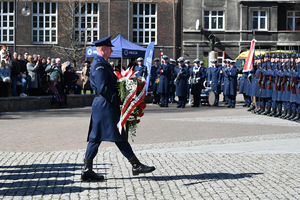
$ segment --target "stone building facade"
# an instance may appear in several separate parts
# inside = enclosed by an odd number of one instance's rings
[[[191,0],[187,1],[183,1],[183,33],[182,53],[187,58],[193,59],[198,56],[200,59],[207,58],[208,54],[211,50],[208,45],[208,36],[213,33],[220,41],[214,50],[218,52],[219,63],[221,63],[223,58],[235,59],[241,52],[249,49],[251,40],[254,38],[257,40],[256,49],[276,50],[292,50],[299,51],[300,43],[300,2],[295,0],[213,0]]]
[[[145,47],[152,41],[156,41],[154,56],[158,58],[161,51],[171,57],[176,58],[180,56],[181,52],[181,34],[182,30],[181,23],[182,2],[179,0],[122,0],[72,1],[53,1],[26,1],[26,3],[31,12],[30,16],[23,16],[20,11],[25,5],[25,1],[20,1],[16,1],[16,14],[14,7],[14,1],[1,1],[0,7],[1,13],[1,22],[0,43],[8,46],[11,51],[15,50],[21,53],[26,51],[30,54],[40,54],[41,56],[60,57],[67,61],[67,58],[60,55],[58,49],[64,47],[68,47],[72,49],[70,40],[82,45],[82,49],[86,46],[92,46],[92,41],[104,37],[111,35],[113,38],[120,34],[130,41]],[[13,26],[15,21],[16,27]]]

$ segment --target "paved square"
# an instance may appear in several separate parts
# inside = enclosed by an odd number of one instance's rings
[[[0,115],[1,136],[0,147],[0,199],[176,199],[300,199],[300,144],[299,123],[251,114],[239,105],[234,109],[228,109],[223,106],[219,107],[208,107],[177,109],[174,104],[167,108],[160,108],[155,105],[148,105],[137,132],[137,136],[131,144],[138,158],[147,165],[153,165],[157,168],[153,173],[137,176],[132,176],[130,164],[112,143],[102,143],[94,163],[95,172],[105,174],[106,180],[99,182],[81,182],[80,177],[86,145],[85,139],[90,115],[90,107],[85,108],[26,112],[4,113]]]

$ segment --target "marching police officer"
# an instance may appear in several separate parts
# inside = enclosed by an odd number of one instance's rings
[[[154,66],[151,67],[151,72],[150,76],[151,88],[152,91],[154,96],[153,104],[159,104],[160,102],[160,97],[158,92],[157,91],[157,85],[156,81],[159,76],[157,73],[157,70],[160,69],[160,65],[161,66],[159,62],[160,60],[159,58],[155,58],[154,61]]]
[[[226,68],[224,72],[224,94],[228,96],[228,104],[227,108],[235,108],[237,91],[237,84],[238,70],[235,65],[235,61],[231,59],[230,64],[230,68]]]
[[[92,106],[92,112],[88,137],[88,142],[84,162],[84,168],[81,175],[81,180],[104,180],[103,176],[98,175],[92,170],[93,166],[93,160],[97,153],[99,145],[103,141],[115,142],[115,143],[121,152],[129,161],[133,167],[132,169],[133,175],[137,175],[141,173],[148,173],[154,171],[156,167],[151,167],[141,164],[135,155],[130,145],[127,140],[127,136],[125,130],[123,129],[120,135],[117,125],[119,121],[121,112],[120,109],[121,101],[119,95],[118,89],[116,88],[117,78],[113,71],[112,66],[107,61],[113,51],[112,49],[111,36],[93,42],[95,43],[97,55],[95,56],[91,66],[90,77],[91,87],[95,90],[96,94]]]
[[[166,55],[165,55],[161,58],[163,59],[163,63],[161,66],[161,68],[157,70],[157,73],[160,74],[160,81],[159,81],[157,90],[161,95],[161,102],[160,106],[163,107],[168,107],[168,103],[170,90],[170,86],[173,85],[173,80],[174,68],[173,66],[169,64],[169,57]]]
[[[142,64],[143,60],[143,58],[139,57],[137,60],[138,64],[134,67],[133,71],[137,72],[136,75],[136,77],[141,77],[141,76],[145,78],[146,80],[147,74],[147,67]]]

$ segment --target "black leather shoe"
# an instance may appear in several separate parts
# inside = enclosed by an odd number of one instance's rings
[[[190,107],[199,107],[199,105],[193,105]]]
[[[102,176],[96,174],[92,169],[93,165],[93,159],[85,159],[84,162],[84,170],[82,172],[81,176],[81,180],[85,181],[88,180],[94,180],[98,181],[100,180],[104,180],[104,176],[100,175]]]
[[[177,108],[181,108],[183,106],[179,105],[178,104]]]
[[[165,107],[166,106],[162,104],[158,105],[161,107]]]
[[[300,112],[296,112],[296,114],[294,118],[290,120],[292,121],[296,121],[300,119]]]
[[[282,112],[281,108],[280,110],[279,108],[278,110],[273,117],[277,117],[281,116]]]
[[[231,108],[235,108],[235,106],[231,106]]]
[[[241,107],[247,107],[247,104],[245,104]]]
[[[227,108],[231,108],[233,106],[230,105],[228,106],[227,107]]]
[[[139,175],[141,173],[149,173],[155,170],[155,167],[153,166],[147,166],[141,163],[140,162],[135,155],[127,160],[129,160],[129,161],[132,165],[132,169],[133,175]]]
[[[227,101],[225,104],[226,105],[228,105]]]

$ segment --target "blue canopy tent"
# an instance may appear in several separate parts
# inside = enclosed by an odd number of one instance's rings
[[[112,46],[113,52],[110,57],[111,58],[136,58],[140,57],[144,58],[145,52],[146,52],[146,48],[142,47],[131,42],[127,40],[120,34],[117,37],[112,40],[112,44],[115,46],[113,48]],[[86,57],[94,57],[96,54],[96,47],[94,46],[90,47],[87,47],[86,50]]]

